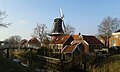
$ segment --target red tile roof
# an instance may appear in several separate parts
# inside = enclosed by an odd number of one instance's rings
[[[73,35],[73,39],[76,40],[78,39],[79,35]]]
[[[66,36],[58,36],[53,39],[50,43],[51,44],[63,44],[67,41],[70,36],[68,35],[64,35]]]
[[[32,38],[28,41],[28,44],[36,44],[34,45],[38,44],[39,46],[40,42],[34,37]]]
[[[86,36],[88,35],[82,35],[84,40],[89,44],[99,44],[103,45],[104,44],[100,41],[94,36],[88,36],[90,35]]]
[[[76,35],[74,35],[72,36],[74,40],[82,40],[82,38],[83,40],[82,35],[78,34]]]
[[[78,44],[76,43],[77,44],[70,45],[66,45],[62,51],[62,52],[71,53],[74,51]]]

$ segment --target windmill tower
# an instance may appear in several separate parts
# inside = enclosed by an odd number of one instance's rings
[[[64,16],[62,12],[62,9],[60,7],[60,17],[54,19],[53,25],[54,23],[53,28],[50,34],[48,35],[53,36],[60,36],[65,35],[66,30],[65,27],[64,20]]]

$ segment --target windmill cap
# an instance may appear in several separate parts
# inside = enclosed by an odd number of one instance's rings
[[[55,17],[54,22],[62,22],[62,19],[60,18],[56,18]]]

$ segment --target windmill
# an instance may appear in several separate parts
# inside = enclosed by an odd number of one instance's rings
[[[52,33],[48,35],[52,36],[58,36],[65,35],[66,30],[64,22],[64,16],[62,12],[62,9],[60,7],[60,17],[54,19],[54,23],[52,24],[54,24],[53,29],[51,32]],[[64,28],[64,29],[63,30],[63,28]]]

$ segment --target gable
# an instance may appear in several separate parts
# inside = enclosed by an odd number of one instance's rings
[[[70,45],[70,43],[74,40],[72,36],[70,36],[66,41],[64,44],[66,45]]]
[[[76,49],[78,44],[74,44],[72,45],[67,45],[63,48],[62,52],[69,53],[73,53],[75,49]]]
[[[79,35],[74,35],[72,36],[74,40],[83,40],[83,39],[82,35],[78,34]]]
[[[73,35],[73,39],[76,40],[78,39],[79,35]]]
[[[34,37],[30,39],[27,44],[31,44],[38,45],[36,44],[40,45],[40,42]]]

